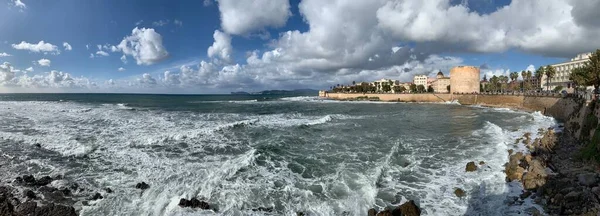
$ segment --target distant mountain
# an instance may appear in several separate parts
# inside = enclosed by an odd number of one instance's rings
[[[251,93],[242,91],[236,92],[231,92],[231,94],[236,95],[250,95],[248,94],[257,95],[296,95],[300,94],[305,95],[303,94],[312,95],[318,94],[318,90],[310,89],[297,89],[295,90],[268,90],[257,92],[255,92]]]

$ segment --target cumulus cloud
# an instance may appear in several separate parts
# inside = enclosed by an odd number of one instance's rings
[[[214,35],[213,33],[214,43],[208,48],[207,52],[209,57],[217,57],[227,62],[231,61],[232,46],[231,45],[231,37],[228,35],[218,30],[215,30]]]
[[[585,28],[585,26],[594,26],[600,22],[595,19],[595,12],[587,12],[588,8],[600,7],[600,3],[588,1],[552,0],[542,1],[514,0],[509,4],[489,14],[482,15],[462,5],[452,5],[449,0],[435,0],[429,1],[408,0],[404,1],[388,1],[376,11],[379,27],[389,33],[397,40],[421,43],[431,43],[436,47],[449,50],[460,51],[489,52],[502,52],[512,48],[516,48],[529,52],[553,56],[566,57],[593,47],[600,47],[600,41],[594,39],[600,37],[600,32],[595,28]]]
[[[36,62],[41,66],[49,67],[51,63],[52,62],[48,59],[41,59]]]
[[[72,46],[68,43],[67,42],[63,42],[63,44],[64,50],[68,51],[72,50]]]
[[[109,56],[109,54],[107,52],[100,50],[96,52],[96,56],[98,57],[103,56]]]
[[[0,52],[0,57],[6,57],[13,56],[7,53],[3,52],[1,54]]]
[[[132,30],[132,34],[124,38],[117,47],[125,55],[129,55],[133,57],[138,65],[150,65],[166,59],[169,55],[162,43],[162,36],[156,32],[151,28],[140,28],[142,29],[136,27]]]
[[[120,59],[124,64],[127,64],[127,59],[125,55],[122,55]]]
[[[248,1],[226,0],[218,0],[218,5],[221,16],[221,24],[225,32],[229,34],[241,35],[251,33],[257,30],[261,30],[267,27],[283,27],[291,14],[289,2],[288,0],[258,0]]]
[[[26,4],[23,3],[22,0],[13,0],[13,2],[14,6],[20,8],[22,10],[27,8]]]
[[[126,69],[122,67],[119,67],[118,70],[120,72],[127,70]]]
[[[138,82],[143,85],[146,86],[153,86],[157,84],[156,78],[155,80],[150,74],[146,73],[144,73],[141,78],[138,79]]]
[[[32,72],[35,70],[31,67],[28,68],[24,70],[27,72]]]
[[[50,43],[46,43],[43,41],[38,42],[37,44],[33,44],[22,41],[21,43],[17,44],[12,44],[12,48],[19,50],[27,50],[31,52],[39,53],[39,52],[55,54],[60,54],[58,47]]]
[[[0,64],[0,84],[4,85],[5,84],[11,81],[15,76],[16,72],[12,66],[9,62],[5,62],[2,64]]]

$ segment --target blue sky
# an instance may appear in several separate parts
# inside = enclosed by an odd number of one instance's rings
[[[0,76],[0,92],[142,92],[165,93],[223,93],[240,90],[254,91],[263,89],[322,88],[338,83],[348,83],[355,80],[371,80],[387,78],[409,81],[414,74],[429,74],[440,69],[447,73],[450,67],[460,65],[489,66],[481,74],[500,74],[565,61],[576,53],[593,51],[599,42],[590,40],[599,35],[597,23],[584,16],[586,8],[594,8],[596,3],[576,3],[566,0],[531,1],[519,0],[435,0],[425,3],[414,0],[333,1],[323,2],[312,0],[261,0],[242,2],[230,0],[207,1],[193,0],[176,2],[153,0],[138,1],[98,0],[88,1],[66,0],[53,1],[33,0],[4,0],[0,8],[0,63],[4,62]],[[43,45],[56,46],[49,51],[38,51],[43,40]],[[549,12],[563,15],[544,18]],[[71,46],[72,50],[66,50],[65,42]],[[128,63],[121,60],[124,55]]]

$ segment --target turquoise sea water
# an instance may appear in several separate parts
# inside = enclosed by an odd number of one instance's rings
[[[517,214],[530,205],[510,206],[505,204],[507,197],[519,195],[519,187],[506,184],[502,171],[509,148],[515,148],[514,139],[526,133],[553,126],[555,121],[538,113],[533,114],[508,110],[463,106],[455,104],[423,104],[329,101],[310,96],[208,95],[39,94],[0,94],[0,177],[4,183],[24,174],[45,175],[64,175],[64,179],[52,183],[58,187],[74,182],[91,190],[80,192],[74,197],[86,197],[108,186],[116,192],[109,194],[103,192],[105,198],[86,205],[76,204],[83,215],[292,215],[300,211],[312,215],[366,215],[368,208],[382,209],[413,199],[421,206],[425,215],[498,215]],[[217,212],[178,207],[179,198],[201,198],[216,208]],[[486,161],[478,172],[464,173],[464,166],[469,161]],[[458,187],[465,189],[469,195],[461,200],[452,193]],[[142,180],[152,186],[142,193],[134,185]],[[251,211],[259,207],[273,208],[271,212]]]

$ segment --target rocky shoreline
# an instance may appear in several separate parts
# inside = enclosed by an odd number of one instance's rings
[[[600,211],[600,195],[599,176],[596,168],[591,164],[577,159],[581,147],[569,133],[557,132],[550,128],[538,132],[539,138],[531,140],[531,134],[526,133],[515,141],[515,144],[521,143],[530,151],[526,152],[516,152],[509,149],[509,162],[505,164],[506,182],[516,181],[521,183],[523,187],[522,193],[519,197],[509,198],[509,204],[522,204],[524,199],[530,198],[537,204],[543,207],[544,212],[549,215],[598,215]],[[538,209],[532,207],[527,209],[525,213],[532,215],[543,215]]]

